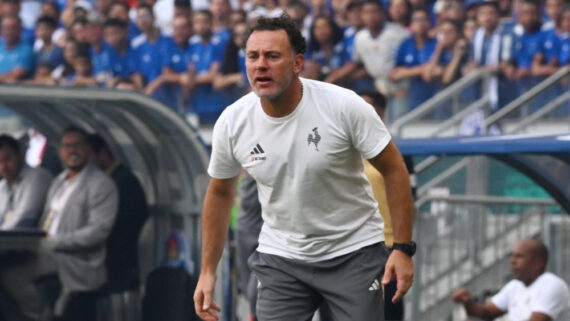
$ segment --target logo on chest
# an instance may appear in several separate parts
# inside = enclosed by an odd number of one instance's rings
[[[266,157],[265,152],[262,148],[259,143],[252,149],[252,150],[250,153],[250,162],[253,162],[262,160],[266,160]]]
[[[307,139],[308,145],[310,146],[312,142],[315,146],[316,151],[319,151],[318,146],[319,142],[321,141],[321,137],[318,132],[318,127],[314,127],[316,128],[313,128],[312,133],[309,133]]]

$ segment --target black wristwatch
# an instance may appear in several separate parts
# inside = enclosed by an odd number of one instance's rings
[[[411,257],[415,254],[416,250],[416,243],[413,241],[412,241],[408,243],[398,243],[394,242],[392,248],[394,250],[398,250],[405,253],[406,254]]]

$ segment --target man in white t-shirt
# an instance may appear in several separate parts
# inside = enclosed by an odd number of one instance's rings
[[[211,177],[204,203],[201,273],[194,297],[196,311],[203,320],[217,320],[220,308],[212,299],[216,276],[216,268],[225,243],[238,175],[243,167],[257,182],[263,222],[257,250],[248,261],[259,281],[257,316],[259,320],[308,320],[321,303],[328,303],[334,320],[383,320],[382,292],[380,282],[386,284],[393,278],[397,279],[397,291],[392,300],[399,301],[412,284],[415,243],[411,242],[413,208],[407,169],[386,128],[371,106],[353,92],[331,84],[299,78],[306,43],[288,15],[277,18],[263,18],[258,20],[246,42],[246,70],[253,92],[243,97],[224,111],[214,127],[211,159],[208,172]],[[369,183],[363,172],[362,156],[366,158],[384,175],[392,217],[395,245],[390,254],[383,244],[383,223]]]
[[[511,321],[563,321],[570,320],[570,292],[567,284],[559,277],[549,272],[545,272],[548,255],[548,250],[542,242],[534,239],[528,239],[520,242],[514,248],[511,259],[511,268],[514,279],[508,283],[488,302],[483,305],[478,304],[466,289],[460,288],[453,295],[454,301],[463,304],[468,315],[491,320],[507,313]]]

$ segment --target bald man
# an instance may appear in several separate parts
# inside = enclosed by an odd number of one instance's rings
[[[511,258],[511,270],[514,279],[508,283],[488,302],[483,305],[478,304],[467,290],[463,288],[456,290],[452,297],[455,302],[463,304],[468,315],[488,320],[492,320],[507,313],[511,321],[561,321],[570,320],[570,292],[567,284],[562,279],[546,270],[546,266],[548,258],[548,250],[540,240],[528,239],[519,242],[513,250]]]

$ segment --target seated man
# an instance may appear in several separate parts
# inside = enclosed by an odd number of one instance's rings
[[[93,153],[93,163],[112,178],[118,188],[119,196],[119,207],[116,219],[107,242],[107,255],[106,259],[107,281],[104,290],[110,294],[136,290],[139,286],[138,238],[143,227],[149,216],[149,212],[144,191],[139,181],[128,167],[118,162],[114,157],[109,147],[102,137],[96,134],[91,134],[88,139]]]
[[[31,228],[36,226],[41,215],[47,194],[48,189],[53,178],[51,174],[46,170],[42,168],[32,168],[26,165],[22,152],[18,143],[13,137],[6,135],[0,135],[0,175],[3,179],[0,182],[0,229]]]
[[[49,274],[57,273],[60,281],[62,290],[55,307],[55,315],[62,321],[91,321],[96,319],[95,308],[96,291],[106,282],[105,258],[106,254],[106,242],[116,217],[118,202],[118,192],[113,181],[93,165],[89,163],[89,148],[87,144],[87,135],[81,128],[71,127],[63,132],[60,148],[60,156],[66,168],[53,182],[49,190],[43,217],[40,225],[49,235],[42,243],[41,248],[25,261],[3,270],[0,275],[0,279],[5,290],[29,320],[44,320],[49,312],[44,301],[35,284],[38,279]]]
[[[483,305],[478,304],[467,290],[463,288],[458,289],[453,295],[453,300],[464,305],[468,315],[481,318],[487,320],[491,320],[507,313],[511,321],[557,321],[570,320],[570,292],[568,286],[562,279],[546,270],[546,266],[548,259],[548,250],[542,242],[534,239],[527,239],[518,243],[513,250],[511,260],[511,268],[514,279],[508,283],[488,302]]]

